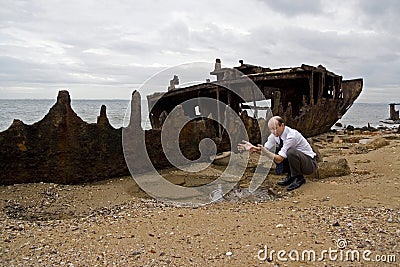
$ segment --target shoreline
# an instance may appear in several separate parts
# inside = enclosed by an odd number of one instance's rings
[[[128,99],[75,99],[73,98],[71,103],[73,108],[84,121],[88,123],[96,123],[96,119],[99,111],[102,104],[106,104],[109,115],[110,122],[115,129],[117,129],[123,126],[125,115],[129,108],[128,105],[131,101]],[[353,105],[342,118],[337,121],[341,123],[344,117],[344,125],[351,125],[357,128],[367,126],[368,122],[370,122],[373,127],[377,128],[381,123],[381,121],[388,119],[389,113],[388,103],[382,103],[354,103]],[[41,114],[32,117],[31,113],[28,113],[23,116],[19,115],[3,115],[3,121],[6,117],[9,122],[0,121],[0,132],[7,130],[12,123],[14,119],[19,119],[28,125],[32,125],[44,117],[47,113],[50,107],[56,102],[56,98],[52,99],[0,99],[0,101],[45,101],[50,103],[42,107]],[[359,113],[355,109],[362,106],[368,106],[379,106],[385,109],[376,109],[375,111],[382,113],[382,116],[378,116],[374,124],[374,120],[368,121],[366,118],[357,118],[360,116],[352,113]],[[150,127],[148,116],[142,116],[142,126]],[[80,107],[78,103],[84,103],[89,101],[94,104],[87,109],[84,107]],[[142,98],[142,108],[144,109],[143,114],[147,114],[147,101]],[[341,130],[344,128],[332,126],[334,130]],[[124,112],[119,112],[121,107],[124,107]],[[122,104],[114,106],[118,101]],[[348,121],[347,117],[352,117]],[[390,128],[390,125],[385,125]],[[36,103],[34,106],[36,109]]]

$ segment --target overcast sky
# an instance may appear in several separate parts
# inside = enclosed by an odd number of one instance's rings
[[[129,99],[132,91],[139,88],[148,78],[166,68],[189,62],[211,62],[205,74],[212,70],[215,58],[220,58],[225,66],[233,67],[238,65],[238,60],[242,59],[247,63],[274,68],[299,66],[303,63],[316,66],[321,64],[346,79],[364,77],[364,91],[357,102],[400,102],[400,0],[349,0],[345,1],[291,0],[280,1],[276,0],[173,1],[149,0],[143,1],[115,0],[111,1],[71,0],[40,0],[34,1],[0,0],[0,98],[55,98],[59,89],[68,89],[72,98],[99,99],[109,98]],[[165,82],[165,90],[169,83],[169,77]]]

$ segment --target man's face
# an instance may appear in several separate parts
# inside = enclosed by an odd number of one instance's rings
[[[273,134],[277,137],[281,135],[283,133],[284,129],[284,124],[282,123],[279,127],[279,122],[276,120],[274,120],[274,123],[269,124],[269,128],[272,134]]]

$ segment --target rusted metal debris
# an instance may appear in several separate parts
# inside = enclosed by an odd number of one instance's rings
[[[110,124],[106,114],[106,106],[102,106],[96,123],[88,123],[82,120],[72,109],[70,96],[67,91],[60,91],[56,102],[43,119],[31,125],[24,124],[21,120],[15,120],[8,129],[0,133],[0,185],[6,185],[18,183],[48,182],[62,184],[71,184],[84,183],[124,176],[132,174],[128,168],[123,150],[122,137],[122,128],[115,129]],[[155,169],[160,169],[173,166],[165,156],[161,142],[161,129],[142,130],[141,125],[141,107],[140,94],[135,90],[132,95],[130,123],[124,130],[132,135],[125,148],[141,151],[138,158],[128,158],[134,162],[131,171],[138,173],[148,171],[143,158],[148,157]],[[185,157],[190,160],[198,159],[200,155],[198,144],[205,137],[216,140],[215,130],[210,125],[211,121],[192,121],[182,129],[182,135],[179,139],[179,145]],[[171,138],[167,132],[164,138],[169,139]],[[173,129],[178,122],[172,121]],[[197,133],[194,137],[193,132]]]
[[[391,120],[398,123],[400,122],[399,113],[399,111],[395,109],[396,104],[397,105],[400,105],[400,103],[391,103],[389,104],[390,108],[390,115],[389,120]]]
[[[299,67],[272,69],[260,66],[245,64],[240,60],[240,66],[233,68],[221,68],[221,61],[217,59],[215,65],[215,69],[209,74],[217,76],[217,80],[213,82],[208,82],[183,88],[175,88],[164,93],[157,93],[147,96],[150,113],[149,115],[152,127],[156,129],[162,128],[162,123],[167,115],[178,105],[182,105],[186,116],[194,119],[201,116],[211,117],[220,121],[224,121],[225,110],[227,105],[244,119],[248,121],[246,110],[251,109],[254,113],[254,119],[258,119],[257,112],[267,107],[257,107],[256,102],[263,99],[270,100],[269,108],[273,115],[278,115],[284,118],[288,126],[298,129],[305,137],[314,136],[328,131],[346,112],[361,93],[364,79],[343,80],[341,76],[329,71],[321,65],[315,67],[303,64]],[[213,109],[209,107],[203,108],[200,103],[182,103],[195,97],[206,97],[215,99],[224,103],[216,105]],[[262,140],[259,127],[246,127],[249,137],[256,136],[254,142],[259,144]],[[262,95],[254,94],[254,90],[242,82],[245,75],[261,90]],[[216,127],[220,138],[224,135],[220,125]],[[226,85],[236,88],[237,92],[227,89]],[[179,77],[175,76],[170,84],[175,84]],[[195,114],[196,107],[201,110],[203,114]],[[245,99],[240,98],[238,94],[244,96]]]

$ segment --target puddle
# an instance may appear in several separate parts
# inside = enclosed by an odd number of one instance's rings
[[[242,188],[238,187],[240,188],[235,188],[223,196],[223,200],[231,202],[239,203],[246,202],[262,202],[271,201],[275,199],[275,197],[269,192],[268,188],[264,187],[260,187],[256,190],[253,192],[249,192],[248,188]]]

